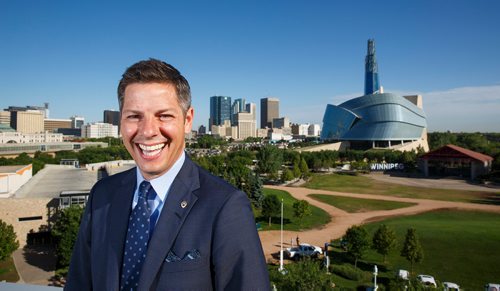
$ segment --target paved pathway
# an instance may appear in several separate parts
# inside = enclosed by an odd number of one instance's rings
[[[49,247],[41,246],[20,248],[13,253],[13,259],[20,278],[18,283],[22,283],[40,285],[52,285],[51,278],[54,276],[55,264],[56,263],[54,249]]]
[[[367,194],[356,194],[294,187],[272,186],[266,186],[266,188],[282,190],[290,193],[294,198],[307,201],[311,204],[324,210],[332,217],[332,221],[321,228],[298,232],[294,231],[283,231],[284,247],[289,247],[291,240],[295,243],[295,239],[298,235],[301,242],[305,242],[320,246],[332,239],[336,239],[342,237],[346,230],[353,225],[361,224],[366,222],[379,220],[391,216],[396,216],[411,215],[441,209],[453,209],[476,210],[500,213],[500,206],[457,202],[439,201],[435,200],[404,198]],[[414,206],[390,210],[386,210],[357,213],[349,213],[325,203],[313,199],[308,196],[310,194],[323,194],[349,197],[365,199],[373,199],[417,203]],[[280,231],[264,231],[259,233],[265,254],[268,259],[280,252]]]

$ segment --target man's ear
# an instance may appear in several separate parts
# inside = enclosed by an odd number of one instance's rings
[[[185,115],[184,125],[185,127],[185,133],[190,133],[192,129],[192,124],[194,116],[194,111],[193,107],[190,107],[187,111]]]

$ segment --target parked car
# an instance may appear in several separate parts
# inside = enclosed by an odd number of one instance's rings
[[[323,253],[321,248],[320,247],[304,243],[302,243],[297,247],[287,248],[286,251],[288,257],[294,259],[298,259],[302,257],[316,257],[322,254]]]
[[[420,275],[417,276],[417,280],[422,284],[425,286],[437,288],[437,285],[433,276],[420,274]]]
[[[458,284],[450,282],[443,282],[444,290],[447,291],[460,291],[460,286]]]

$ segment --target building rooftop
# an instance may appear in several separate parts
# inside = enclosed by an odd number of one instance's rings
[[[46,165],[45,168],[40,171],[35,175],[15,193],[15,198],[51,198],[59,197],[60,193],[64,191],[86,191],[90,192],[91,187],[97,182],[97,172],[66,165]]]
[[[452,159],[468,158],[482,162],[492,161],[494,159],[490,156],[486,155],[464,148],[455,145],[449,144],[440,148],[425,154],[420,158],[425,159],[445,159],[454,158]]]
[[[16,173],[17,172],[23,169],[29,165],[10,165],[8,166],[0,166],[0,174]]]

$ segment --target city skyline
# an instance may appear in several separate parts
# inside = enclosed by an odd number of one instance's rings
[[[363,94],[364,68],[367,39],[375,39],[380,84],[386,92],[402,95],[422,94],[429,131],[500,131],[500,65],[496,51],[500,44],[500,37],[492,28],[500,26],[500,1],[431,1],[402,4],[397,1],[343,3],[282,1],[241,3],[222,2],[156,3],[90,2],[75,4],[62,1],[17,3],[6,2],[0,3],[0,33],[4,40],[0,50],[0,107],[50,104],[50,118],[68,118],[73,115],[83,116],[87,122],[102,121],[102,112],[107,109],[117,109],[116,86],[125,68],[138,60],[152,57],[162,59],[176,66],[191,84],[195,112],[194,128],[208,124],[210,96],[221,95],[256,103],[267,96],[280,99],[280,116],[288,116],[293,123],[321,123],[326,104],[336,105]]]

